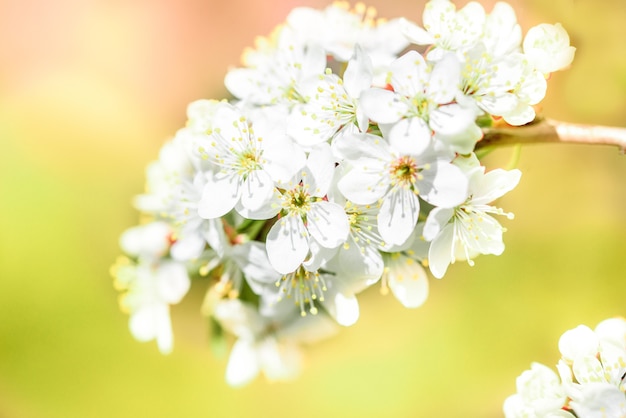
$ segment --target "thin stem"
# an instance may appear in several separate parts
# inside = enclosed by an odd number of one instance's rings
[[[537,143],[568,143],[602,145],[610,145],[618,147],[622,153],[626,153],[626,128],[579,124],[563,122],[547,119],[537,119],[530,124],[518,127],[506,126],[501,127],[497,126],[483,129],[484,135],[483,139],[476,144],[477,149],[492,146]]]

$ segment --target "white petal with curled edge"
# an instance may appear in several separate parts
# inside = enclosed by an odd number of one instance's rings
[[[233,346],[226,369],[226,381],[230,386],[239,387],[246,385],[250,382],[259,374],[260,368],[258,356],[254,344],[250,341],[239,339]]]
[[[453,244],[454,234],[451,224],[450,226],[445,227],[432,242],[429,251],[428,256],[429,268],[434,277],[439,279],[444,276],[450,263],[454,261],[454,242]]]
[[[471,193],[473,194],[472,203],[476,205],[481,204],[487,204],[502,196],[516,187],[520,180],[522,172],[516,169],[507,171],[502,169],[495,169],[486,173],[471,185]]]
[[[300,216],[289,215],[280,219],[272,226],[266,240],[266,247],[270,263],[280,274],[287,274],[293,272],[304,261],[309,249],[308,239],[309,235]]]
[[[408,308],[416,308],[422,305],[427,299],[429,291],[428,279],[425,271],[419,263],[407,257],[406,257],[405,265],[400,268],[396,267],[394,273],[389,275],[388,282],[390,288],[395,297],[400,301],[402,305]]]
[[[423,236],[426,241],[432,241],[443,229],[450,221],[454,215],[455,209],[451,208],[445,208],[437,207],[432,209],[427,218],[423,228]]]
[[[418,220],[420,205],[418,198],[410,189],[399,188],[394,191],[389,193],[384,199],[378,217],[378,226],[379,232],[384,241],[389,245],[401,245],[406,242],[414,230]]]
[[[264,170],[255,170],[248,174],[247,179],[243,182],[241,190],[241,204],[248,209],[252,211],[257,210],[269,202],[274,193],[274,183],[267,172]]]
[[[377,123],[393,123],[401,119],[407,113],[409,106],[404,102],[400,100],[398,95],[391,91],[379,88],[372,88],[362,92],[359,101],[361,107],[366,116]]]
[[[349,231],[349,221],[347,216],[342,207],[334,203],[325,201],[319,201],[312,204],[309,213],[307,214],[308,230],[311,235],[322,247],[329,248],[334,248],[344,243],[347,238]]]
[[[235,174],[231,175],[221,175],[211,176],[205,185],[203,190],[201,199],[198,205],[198,215],[205,219],[211,219],[220,217],[224,215],[234,208],[235,204],[239,201],[240,195],[240,180],[238,175]]]

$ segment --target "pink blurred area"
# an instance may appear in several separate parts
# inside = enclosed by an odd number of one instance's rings
[[[170,0],[140,1],[64,0],[10,0],[0,3],[0,101],[5,126],[9,126],[14,143],[38,164],[50,169],[66,171],[89,160],[101,161],[107,158],[153,158],[162,142],[184,124],[186,104],[198,98],[222,98],[226,93],[221,83],[228,67],[237,65],[244,46],[252,44],[256,35],[268,33],[284,16],[293,5],[286,1],[274,2],[269,6],[261,2],[238,0],[228,1]]]
[[[120,118],[119,122],[125,123],[129,112],[136,112],[137,124],[144,123],[171,132],[184,122],[184,110],[188,102],[198,98],[221,97],[226,94],[221,82],[227,69],[238,64],[243,47],[252,46],[254,37],[267,34],[296,6],[324,7],[330,2],[315,0],[285,0],[268,3],[250,0],[210,1],[194,0],[115,1],[95,0],[6,0],[0,4],[0,89],[12,104],[24,105],[23,101],[28,101],[37,115],[51,111],[58,117],[69,117],[62,110],[77,114],[74,121],[89,112],[105,112],[105,116]],[[424,1],[381,0],[368,3],[377,8],[380,16],[391,17],[402,15],[419,20]],[[118,106],[119,115],[106,114]],[[487,8],[491,8],[492,2],[484,2]],[[523,8],[519,18],[524,19]]]
[[[30,158],[49,169],[66,171],[75,164],[82,165],[92,152],[99,156],[93,164],[108,158],[137,158],[145,160],[156,155],[159,145],[185,123],[186,104],[200,98],[225,98],[227,94],[222,82],[227,69],[237,65],[243,49],[254,44],[255,37],[266,35],[296,6],[323,7],[331,2],[318,0],[282,0],[269,3],[250,0],[212,1],[192,0],[153,0],[117,1],[95,0],[4,0],[0,5],[0,106],[18,147]],[[378,0],[367,4],[378,9],[378,16],[390,18],[404,16],[420,21],[424,1]],[[495,1],[484,2],[488,11]],[[525,18],[524,8],[520,8],[520,20]]]

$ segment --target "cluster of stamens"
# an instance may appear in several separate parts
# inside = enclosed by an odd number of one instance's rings
[[[276,281],[275,285],[280,289],[277,298],[278,302],[285,298],[292,298],[296,306],[300,308],[301,316],[306,316],[308,307],[308,312],[315,316],[319,311],[315,305],[315,301],[324,302],[324,293],[327,289],[324,279],[318,272],[309,272],[301,266],[293,272],[282,276],[280,280]]]

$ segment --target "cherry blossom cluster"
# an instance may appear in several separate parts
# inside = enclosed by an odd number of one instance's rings
[[[504,404],[504,413],[507,418],[546,417],[578,418],[613,417],[626,417],[626,318],[612,318],[603,321],[593,330],[583,324],[564,333],[559,340],[558,346],[562,356],[557,365],[558,374],[548,367],[539,363],[534,363],[516,379],[517,393],[507,398]]]
[[[406,19],[376,20],[374,9],[337,3],[321,10],[297,7],[269,37],[257,39],[256,47],[244,52],[242,67],[229,70],[224,83],[234,97],[232,101],[199,100],[188,105],[188,122],[162,149],[158,159],[147,168],[147,191],[135,200],[146,221],[122,234],[121,246],[126,254],[113,268],[117,286],[123,291],[121,305],[130,315],[130,330],[138,340],[155,340],[164,354],[173,348],[169,306],[178,303],[189,290],[191,278],[205,279],[209,286],[203,309],[221,335],[225,332],[236,337],[226,374],[229,384],[244,384],[262,371],[270,379],[286,379],[297,373],[300,363],[298,345],[334,333],[337,325],[352,326],[360,316],[356,294],[376,283],[409,308],[421,306],[428,296],[427,271],[441,279],[454,261],[471,261],[480,254],[502,254],[504,247],[498,215],[513,217],[491,203],[518,185],[520,170],[484,169],[474,151],[484,128],[495,122],[521,125],[534,121],[536,104],[545,96],[548,74],[569,65],[575,52],[560,24],[531,27],[524,39],[512,7],[499,2],[489,14],[475,1],[459,10],[448,0],[432,0],[424,7],[423,27]]]

